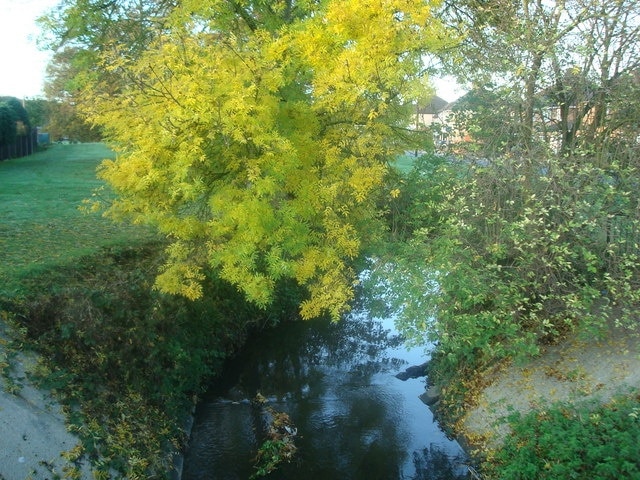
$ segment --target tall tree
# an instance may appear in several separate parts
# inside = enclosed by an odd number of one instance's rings
[[[49,73],[51,82],[49,94],[57,98],[63,98],[74,93],[85,82],[102,80],[105,87],[114,88],[119,78],[108,76],[108,71],[98,65],[108,51],[118,50],[131,58],[136,57],[138,53],[144,51],[153,38],[162,28],[162,22],[166,15],[175,5],[175,0],[61,0],[57,7],[38,20],[44,32],[41,43],[55,53]]]
[[[482,1],[471,0],[462,2],[449,2],[443,10],[443,18],[462,29],[465,40],[448,65],[463,81],[470,84],[479,92],[490,91],[494,103],[487,106],[482,117],[493,116],[493,121],[480,120],[485,125],[499,126],[505,135],[485,134],[489,152],[510,151],[515,147],[528,151],[554,144],[563,155],[602,142],[611,132],[610,127],[627,131],[634,119],[623,113],[626,109],[613,107],[622,103],[638,105],[637,96],[630,94],[636,89],[640,57],[640,8],[637,2],[629,0],[500,0]],[[500,143],[490,142],[491,138],[500,139]]]
[[[99,80],[87,84],[83,106],[92,121],[102,126],[120,155],[117,160],[105,162],[99,174],[115,188],[119,198],[110,206],[109,214],[155,225],[173,240],[166,266],[156,282],[159,288],[193,297],[201,296],[200,279],[212,273],[238,286],[254,303],[268,305],[278,281],[289,278],[308,289],[309,297],[300,308],[304,318],[328,312],[336,319],[348,305],[356,278],[350,263],[376,234],[376,213],[372,194],[381,184],[388,158],[404,149],[411,100],[423,91],[422,54],[441,48],[449,39],[446,30],[430,14],[434,3],[396,0],[379,3],[367,1],[234,1],[206,2],[185,0],[163,21],[162,28],[140,55],[131,57],[125,45],[103,51],[99,67],[120,79],[117,90],[107,91]]]

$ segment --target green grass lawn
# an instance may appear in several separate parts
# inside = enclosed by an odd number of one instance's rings
[[[91,197],[95,188],[104,184],[96,178],[96,168],[103,159],[113,157],[113,153],[102,143],[88,144],[55,145],[44,151],[25,158],[7,160],[0,162],[0,292],[9,293],[14,291],[20,286],[20,280],[31,273],[58,266],[72,264],[80,257],[94,253],[105,247],[136,242],[152,237],[147,229],[113,223],[99,214],[88,214],[81,211],[82,201]]]
[[[402,154],[404,155],[399,155],[396,159],[392,164],[394,167],[398,169],[401,173],[405,174],[409,172],[413,168],[416,158],[416,156],[412,154]]]

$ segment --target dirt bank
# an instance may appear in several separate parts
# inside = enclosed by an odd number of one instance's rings
[[[612,326],[605,340],[578,338],[571,338],[557,345],[547,347],[541,355],[522,366],[508,365],[488,375],[486,387],[479,393],[477,404],[468,409],[458,425],[459,433],[476,449],[492,449],[499,445],[510,431],[505,418],[514,411],[524,412],[560,401],[573,403],[594,399],[605,403],[614,395],[640,389],[640,331],[633,332]]]

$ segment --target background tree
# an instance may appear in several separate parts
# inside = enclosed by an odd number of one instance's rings
[[[42,45],[55,53],[49,72],[49,96],[60,100],[70,97],[77,101],[75,94],[85,82],[102,82],[103,89],[117,89],[119,78],[115,76],[110,77],[107,70],[100,67],[101,60],[107,52],[116,50],[130,58],[135,58],[139,52],[143,51],[157,32],[161,31],[163,18],[174,7],[175,2],[171,0],[115,0],[106,2],[101,0],[62,0],[57,7],[38,20],[45,33],[41,39]]]
[[[30,120],[30,124],[35,127],[41,127],[47,125],[48,121],[48,101],[43,98],[29,98],[25,100],[25,108],[27,112],[28,116]]]
[[[623,103],[637,105],[637,97],[629,94],[636,86],[640,46],[639,21],[640,9],[637,2],[626,0],[557,0],[549,3],[539,0],[497,0],[488,2],[449,2],[443,10],[443,18],[461,28],[465,42],[445,63],[460,80],[478,90],[491,91],[493,96],[483,113],[465,117],[466,129],[474,133],[492,124],[499,142],[486,142],[487,152],[508,152],[516,145],[519,150],[530,151],[534,148],[552,148],[562,153],[570,153],[578,149],[587,150],[611,137],[613,127],[618,135],[636,123],[625,108],[615,108],[621,95],[626,99]],[[490,131],[484,134],[485,139],[493,138]],[[495,119],[490,121],[480,120],[481,116]],[[480,122],[474,127],[473,118]]]
[[[4,103],[13,111],[15,119],[17,123],[17,134],[24,135],[26,131],[30,130],[31,124],[28,113],[24,106],[22,101],[14,97],[0,97],[0,102]]]
[[[416,341],[430,340],[438,345],[433,366],[446,378],[464,376],[501,360],[535,353],[542,346],[577,332],[604,335],[611,323],[636,330],[640,279],[640,211],[637,200],[639,135],[638,56],[640,38],[639,5],[625,0],[509,1],[445,3],[441,17],[462,29],[463,42],[459,52],[449,50],[448,67],[474,88],[458,102],[456,120],[472,140],[469,144],[452,143],[447,160],[427,158],[417,164],[403,193],[414,195],[405,203],[412,233],[401,258],[397,258],[398,305],[402,308],[401,322],[407,335]]]
[[[57,7],[38,20],[45,33],[40,40],[41,45],[55,53],[48,67],[45,88],[46,97],[51,101],[51,124],[49,129],[53,138],[69,137],[81,141],[94,141],[102,138],[100,129],[86,123],[78,109],[82,100],[80,93],[84,85],[91,83],[95,89],[99,83],[105,92],[117,91],[121,83],[128,80],[111,74],[110,70],[101,65],[102,59],[108,56],[106,52],[119,52],[113,56],[121,55],[131,59],[143,51],[156,33],[162,30],[161,25],[164,17],[173,7],[176,2],[169,0],[142,0],[138,1],[116,0],[107,2],[100,0],[62,0]]]
[[[93,142],[102,140],[102,132],[99,127],[89,124],[78,110],[78,106],[68,101],[50,101],[48,104],[48,115],[49,121],[47,125],[47,130],[50,135],[52,140],[58,140],[63,138],[67,138],[73,141],[84,142]]]
[[[35,140],[32,134],[31,126],[29,116],[27,110],[23,107],[23,102],[14,97],[0,97],[0,105],[3,105],[2,124],[1,128],[3,132],[1,135],[0,146],[4,147],[0,152],[0,158],[20,157],[32,153],[35,146]]]

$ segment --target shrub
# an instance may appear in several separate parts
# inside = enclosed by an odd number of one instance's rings
[[[534,411],[524,416],[516,414],[509,420],[514,433],[506,439],[506,443],[484,467],[486,478],[506,480],[584,479],[592,480],[640,478],[640,397],[626,399],[622,398],[602,407],[587,405],[576,407],[564,405],[556,405],[547,410]]]

